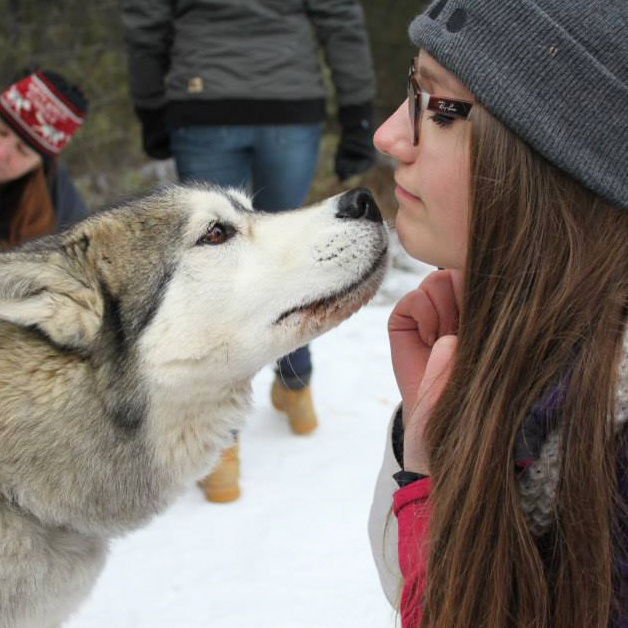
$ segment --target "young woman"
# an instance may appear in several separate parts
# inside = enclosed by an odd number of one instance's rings
[[[625,420],[628,415],[628,346],[624,340],[628,292],[628,3],[608,0],[473,0],[438,0],[410,25],[410,36],[419,49],[408,78],[409,98],[376,132],[376,147],[397,159],[398,230],[400,241],[411,255],[442,268],[398,303],[389,320],[392,361],[403,401],[394,419],[371,515],[370,530],[382,581],[390,599],[394,599],[389,558],[383,549],[398,528],[398,561],[403,581],[400,604],[403,628],[600,628],[628,626],[628,530]],[[395,518],[386,518],[392,496]]]
[[[57,157],[83,120],[87,109],[87,103],[81,92],[56,73],[45,71],[29,75],[11,85],[0,94],[0,249],[11,248],[31,239],[67,228],[88,215],[85,206],[66,171],[57,161]]]

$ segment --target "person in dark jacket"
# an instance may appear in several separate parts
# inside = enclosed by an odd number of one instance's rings
[[[124,0],[123,19],[129,56],[130,90],[142,128],[144,149],[149,156],[159,159],[174,156],[179,177],[183,181],[207,181],[226,186],[249,187],[257,210],[276,211],[298,207],[303,203],[316,168],[322,121],[326,118],[324,83],[319,62],[320,48],[331,71],[342,131],[335,158],[335,171],[340,181],[363,172],[375,162],[372,141],[373,98],[375,91],[374,72],[362,8],[357,0],[251,0],[243,3],[226,0]],[[294,433],[308,434],[318,426],[309,386],[312,368],[309,347],[304,347],[280,360],[270,396],[275,407],[287,414]],[[229,501],[239,496],[237,446],[225,452],[222,463],[203,485],[210,501]]]
[[[0,94],[0,249],[12,248],[36,237],[61,231],[87,216],[87,209],[66,170],[57,160],[59,154],[83,121],[87,110],[87,102],[81,91],[55,72],[41,71],[30,75],[14,83]]]

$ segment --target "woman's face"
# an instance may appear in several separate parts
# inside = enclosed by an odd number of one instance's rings
[[[413,132],[406,101],[378,129],[374,137],[375,146],[381,152],[399,160],[395,175],[395,194],[399,204],[396,225],[401,244],[410,255],[432,265],[455,269],[464,268],[467,247],[470,174],[470,123],[466,120],[445,118],[428,110],[422,112],[419,144],[413,146]],[[416,65],[417,71],[415,76],[421,90],[437,96],[474,102],[475,98],[455,77],[426,53],[421,51]]]
[[[18,178],[39,166],[42,162],[41,156],[24,142],[20,138],[1,118],[0,120],[0,184],[6,183]]]

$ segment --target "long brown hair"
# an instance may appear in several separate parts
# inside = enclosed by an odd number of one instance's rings
[[[611,206],[546,161],[481,107],[475,108],[471,144],[472,183],[468,254],[456,359],[451,378],[429,421],[426,434],[433,483],[429,558],[422,627],[435,628],[606,628],[613,609],[614,561],[622,541],[614,523],[618,496],[616,474],[617,433],[608,417],[613,415],[617,363],[620,353],[628,291],[628,213]],[[543,551],[527,527],[521,508],[513,456],[516,434],[533,404],[566,379],[565,397],[558,414],[564,437],[555,522]]]

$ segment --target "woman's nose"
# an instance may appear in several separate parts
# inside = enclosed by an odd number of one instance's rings
[[[382,124],[377,130],[374,136],[374,143],[378,151],[384,154],[392,156],[400,161],[407,162],[413,161],[416,150],[413,146],[411,128],[408,109],[408,103],[406,99],[393,114],[386,120]]]

